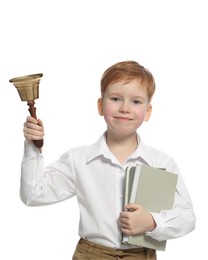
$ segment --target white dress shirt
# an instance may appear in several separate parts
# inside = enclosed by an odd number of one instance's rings
[[[146,145],[140,139],[137,149],[122,166],[109,149],[106,143],[105,133],[101,138],[94,144],[75,148],[68,151],[61,156],[60,159],[50,164],[48,167],[44,168],[43,155],[31,144],[25,142],[25,152],[22,165],[20,195],[22,200],[26,205],[31,206],[46,205],[55,203],[77,196],[80,212],[79,235],[84,238],[92,242],[115,248],[125,248],[129,246],[122,245],[122,234],[118,222],[119,215],[123,208],[124,180],[126,167],[130,166],[134,166],[139,163],[145,163],[154,167],[163,168],[170,172],[178,174],[178,179],[175,197],[175,201],[172,210],[164,210],[159,213],[152,213],[157,225],[154,231],[145,234],[159,240],[165,240],[183,236],[193,230],[195,226],[195,217],[191,200],[176,164],[172,158],[164,153]]]

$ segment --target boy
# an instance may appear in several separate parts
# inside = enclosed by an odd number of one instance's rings
[[[59,202],[77,195],[80,212],[79,234],[81,238],[72,259],[156,259],[156,250],[122,244],[122,232],[127,235],[144,234],[160,241],[179,237],[191,232],[195,226],[195,217],[191,201],[177,166],[171,157],[151,147],[145,145],[137,133],[137,129],[141,126],[144,121],[148,121],[152,112],[151,99],[155,90],[155,83],[152,74],[146,69],[135,61],[124,61],[113,65],[104,72],[101,81],[101,96],[98,100],[98,112],[106,120],[107,130],[95,144],[72,149],[63,154],[60,159],[43,169],[43,155],[33,145],[31,140],[41,140],[44,134],[42,122],[29,116],[24,124],[25,148],[25,153],[22,164],[22,171],[20,192],[22,201],[29,206],[45,205]],[[178,174],[178,181],[172,210],[164,210],[159,213],[149,213],[141,205],[133,204],[122,206],[123,201],[125,169],[129,166],[134,166],[139,163],[143,163],[160,168],[164,168],[168,171]]]

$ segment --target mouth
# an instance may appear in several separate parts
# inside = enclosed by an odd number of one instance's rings
[[[123,121],[129,121],[134,120],[132,118],[124,117],[114,117],[115,119]]]

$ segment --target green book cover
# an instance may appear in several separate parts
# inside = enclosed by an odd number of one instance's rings
[[[172,208],[174,202],[174,198],[176,189],[177,179],[178,176],[176,174],[157,168],[146,165],[139,165],[127,168],[126,173],[125,182],[125,186],[124,203],[134,203],[142,205],[148,212],[158,213],[162,210],[168,210]],[[166,241],[159,241],[152,238],[144,234],[141,234],[133,236],[123,236],[123,243],[131,244],[164,251],[166,246]]]

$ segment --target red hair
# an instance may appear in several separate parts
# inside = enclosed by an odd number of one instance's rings
[[[137,80],[141,84],[139,85],[145,89],[146,89],[149,101],[151,101],[153,95],[155,91],[155,81],[153,76],[150,71],[145,68],[138,63],[134,61],[124,61],[115,64],[108,68],[103,74],[101,80],[101,93],[103,97],[106,90],[109,85],[118,82],[122,82],[127,83],[133,80]]]

